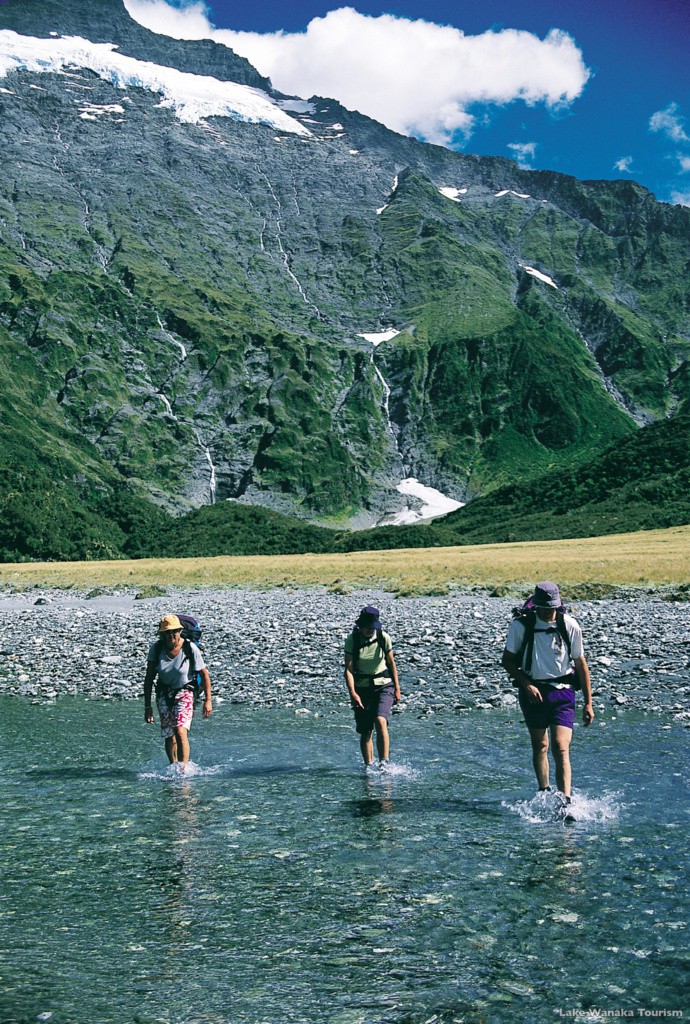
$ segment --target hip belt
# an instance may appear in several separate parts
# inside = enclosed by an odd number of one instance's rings
[[[374,681],[379,680],[382,682],[391,682],[392,679],[387,669],[383,671],[369,675],[364,675],[359,673],[355,673],[355,686],[365,686],[376,685]]]
[[[576,677],[575,673],[569,673],[560,677],[545,679],[531,679],[531,684],[539,686],[550,686],[554,687],[559,686],[567,686],[572,688],[576,688]]]

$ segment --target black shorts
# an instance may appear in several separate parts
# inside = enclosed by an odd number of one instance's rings
[[[394,686],[390,683],[384,686],[371,686],[360,689],[355,686],[356,692],[365,707],[361,708],[354,706],[356,728],[357,734],[367,734],[372,731],[378,717],[382,717],[389,721],[394,699]]]

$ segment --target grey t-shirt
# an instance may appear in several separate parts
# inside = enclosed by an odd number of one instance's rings
[[[148,663],[155,665],[158,678],[158,685],[168,690],[175,691],[185,688],[193,678],[195,673],[205,668],[205,663],[201,651],[193,642],[189,641],[187,645],[191,648],[193,663],[191,667],[185,652],[186,643],[181,650],[172,660],[167,654],[164,645],[157,641],[150,646],[147,658]],[[159,653],[157,658],[157,648],[159,648]]]
[[[561,677],[573,671],[572,661],[583,656],[584,652],[581,627],[572,616],[565,614],[564,621],[571,645],[570,657],[565,645],[561,639],[554,622],[545,622],[537,617],[535,631],[531,677],[536,680],[547,680]],[[506,649],[513,654],[519,653],[525,633],[525,627],[517,618],[511,622],[506,643]]]

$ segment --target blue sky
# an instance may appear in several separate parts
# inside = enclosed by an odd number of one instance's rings
[[[278,5],[274,0],[196,0],[124,0],[131,13],[157,30],[192,37],[211,35],[244,54],[285,93],[329,95],[400,130],[468,152],[511,157],[527,167],[557,170],[580,178],[637,179],[663,201],[690,204],[690,90],[688,86],[690,7],[686,0],[576,0],[548,2],[496,0],[404,0],[388,6],[365,0],[346,8],[319,0],[296,0]]]

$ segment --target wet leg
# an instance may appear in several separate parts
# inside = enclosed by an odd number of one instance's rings
[[[188,763],[190,756],[190,749],[187,729],[180,726],[175,728],[173,739],[176,744],[176,761],[184,764]]]
[[[571,794],[571,767],[569,751],[572,735],[572,729],[561,725],[551,726],[551,736],[553,753],[556,770],[556,779],[558,790],[568,798]]]
[[[376,720],[376,735],[377,753],[380,761],[389,758],[390,743],[387,722],[384,717],[379,716]]]
[[[360,736],[360,748],[365,765],[373,764],[373,752],[372,729],[367,733],[362,733]]]
[[[532,748],[532,755],[533,765],[539,788],[546,789],[549,785],[549,774],[548,751],[549,741],[546,729],[529,729]]]

